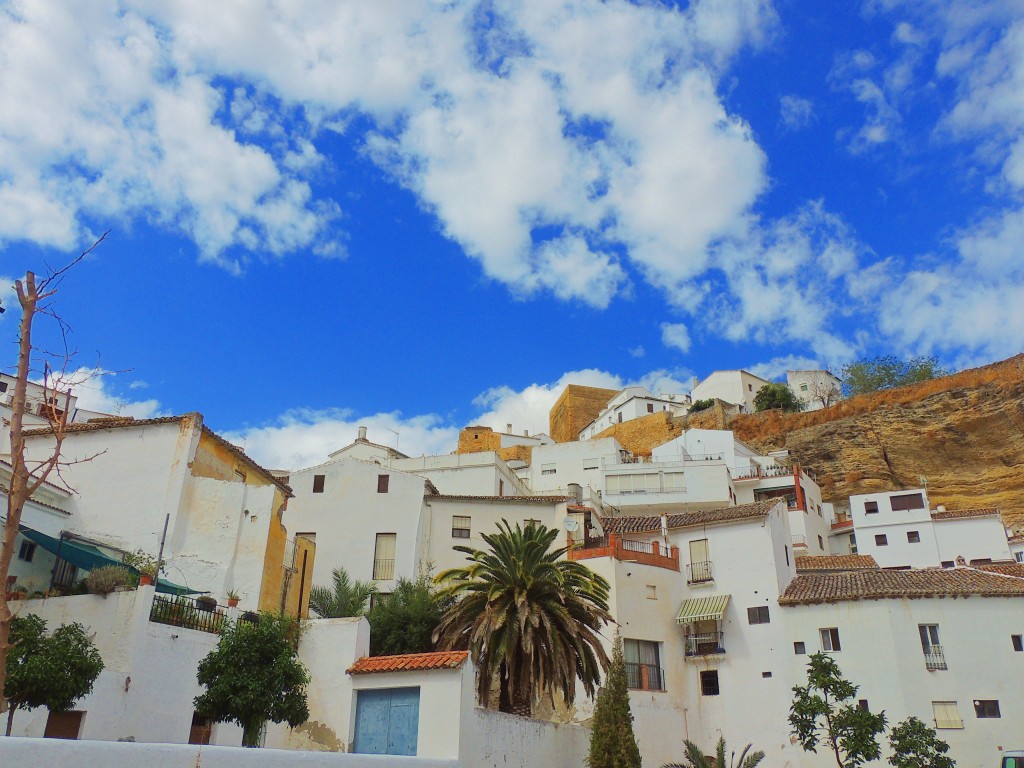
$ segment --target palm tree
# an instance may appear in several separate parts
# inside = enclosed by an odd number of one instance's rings
[[[720,737],[717,746],[715,758],[705,754],[695,743],[689,740],[684,740],[684,752],[686,763],[674,763],[663,765],[662,768],[728,768],[755,768],[765,757],[765,753],[761,750],[750,752],[752,744],[747,744],[741,753],[737,763],[735,752],[732,753],[730,762],[726,763],[726,743],[724,737]]]
[[[373,582],[352,581],[344,568],[333,569],[333,587],[313,586],[310,591],[309,608],[323,618],[331,618],[360,616],[365,613],[367,602],[371,596],[377,593],[377,585]]]
[[[569,548],[551,549],[559,531],[535,524],[511,527],[503,519],[496,533],[482,535],[490,549],[486,552],[459,545],[454,549],[468,554],[469,566],[447,570],[436,578],[442,586],[441,596],[456,598],[433,634],[439,649],[468,649],[478,671],[477,690],[480,703],[486,706],[497,683],[499,710],[527,715],[543,695],[560,695],[568,707],[574,701],[577,678],[592,697],[609,661],[598,630],[611,619],[608,609],[609,582],[578,562],[561,559]]]

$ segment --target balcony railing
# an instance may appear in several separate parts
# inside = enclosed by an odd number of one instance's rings
[[[393,580],[395,569],[395,559],[374,559],[373,574],[372,578],[375,580]]]
[[[625,663],[628,688],[632,689],[661,691],[665,690],[665,678],[663,669],[655,665],[630,662]]]
[[[723,632],[706,632],[700,633],[688,634],[685,639],[686,643],[685,655],[688,657],[718,654],[724,654],[725,650],[723,646]]]
[[[588,537],[583,541],[573,542],[568,554],[569,560],[580,560],[603,557],[612,557],[618,560],[638,563],[680,571],[678,547],[670,546],[666,547],[658,541],[642,541],[623,539],[619,534],[611,534],[603,537]]]
[[[944,670],[948,669],[943,651],[942,646],[938,645],[931,645],[926,649],[924,653],[927,670]]]
[[[713,574],[712,561],[696,561],[687,564],[687,582],[690,584],[713,582]]]
[[[626,551],[643,553],[648,554],[655,554],[654,545],[650,542],[623,539],[621,542],[622,549]]]
[[[180,596],[173,597],[157,594],[154,597],[149,618],[151,622],[164,624],[218,634],[226,621],[226,614],[214,606],[190,597]]]
[[[836,513],[835,518],[830,527],[834,530],[849,527],[851,527],[853,523],[851,516],[847,513]]]

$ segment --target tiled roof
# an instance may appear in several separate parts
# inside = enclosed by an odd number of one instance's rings
[[[1020,578],[1024,578],[1024,563],[998,563],[996,564],[990,564],[974,566],[981,570],[988,572],[1001,574],[1007,576],[1012,576]]]
[[[275,485],[282,489],[288,496],[292,495],[291,488],[272,473],[257,463],[240,448],[226,440],[204,424],[202,424],[202,415],[197,412],[183,415],[142,419],[136,419],[132,417],[105,417],[101,419],[93,419],[88,422],[67,424],[65,430],[68,434],[131,427],[162,425],[180,422],[187,417],[195,418],[200,422],[203,433],[222,445],[251,467],[257,470]],[[22,434],[26,437],[44,435],[53,436],[53,429],[47,428],[27,430]]]
[[[666,516],[669,530],[692,526],[752,518],[764,517],[779,504],[785,502],[780,499],[770,499],[737,506],[699,510]],[[606,533],[638,533],[657,532],[661,530],[661,516],[617,516],[601,518],[601,524]]]
[[[865,570],[833,573],[805,573],[794,578],[779,599],[781,605],[813,604],[868,599],[940,597],[951,596],[1024,597],[1024,580],[1012,578],[996,573],[990,573],[974,568],[959,567],[952,569],[902,570]]]
[[[872,556],[851,554],[849,555],[805,556],[797,556],[795,560],[797,572],[814,571],[845,571],[865,569],[878,569],[878,564]]]
[[[439,494],[431,496],[431,500],[440,499],[472,501],[533,503],[542,504],[549,504],[570,501],[575,501],[575,497],[567,496],[492,496],[470,495]]]
[[[455,669],[461,667],[468,657],[468,652],[463,651],[438,652],[370,657],[363,657],[346,670],[348,674],[362,674],[386,672],[417,671],[441,669]]]
[[[934,511],[930,514],[933,520],[941,520],[965,518],[995,516],[1000,516],[1000,511],[995,508],[979,508],[977,509],[955,510]]]
[[[1024,542],[1024,533],[1018,533],[1008,538],[1008,542],[1014,544]]]

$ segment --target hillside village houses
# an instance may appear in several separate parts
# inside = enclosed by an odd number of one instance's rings
[[[68,459],[96,456],[61,473],[66,481],[41,487],[25,525],[115,558],[119,552],[165,544],[168,582],[221,595],[244,583],[243,609],[280,609],[304,616],[309,584],[326,584],[337,566],[390,592],[397,578],[463,564],[453,545],[480,546],[501,519],[556,527],[569,554],[605,577],[611,585],[611,610],[624,640],[636,732],[645,766],[680,760],[684,737],[711,750],[719,735],[766,750],[769,766],[828,766],[833,758],[804,753],[790,736],[786,718],[793,685],[803,682],[809,653],[832,652],[873,711],[884,709],[893,723],[912,714],[937,727],[961,766],[990,766],[997,747],[1014,748],[1024,716],[1024,574],[1013,558],[1021,550],[994,511],[961,514],[930,508],[924,489],[855,496],[832,512],[809,469],[793,465],[784,453],[761,455],[725,430],[690,429],[638,456],[615,439],[513,441],[514,432],[467,427],[454,454],[413,458],[369,440],[364,429],[317,467],[270,473],[205,428],[198,413],[169,419],[92,421],[71,428],[64,450]],[[538,711],[536,720],[484,710],[474,701],[473,668],[465,653],[434,653],[403,657],[368,657],[370,629],[365,619],[310,619],[299,652],[311,672],[309,722],[295,730],[269,725],[265,745],[290,749],[399,753],[456,761],[459,765],[578,766],[582,762],[593,703],[580,694],[574,711]],[[160,622],[151,586],[103,597],[86,595],[19,601],[18,611],[39,613],[52,622],[80,620],[89,625],[108,664],[93,694],[79,703],[72,735],[92,739],[239,744],[240,729],[197,722],[192,711],[196,663],[216,642],[215,632]],[[15,717],[15,734],[40,735],[48,728],[47,714],[38,710]],[[41,575],[58,557],[43,548],[17,573]],[[48,437],[44,428],[30,437],[30,450],[44,451]],[[402,723],[378,740],[379,722]]]

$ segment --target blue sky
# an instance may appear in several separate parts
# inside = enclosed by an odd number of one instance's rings
[[[75,367],[113,372],[80,386],[85,405],[139,415],[196,410],[268,465],[294,467],[315,462],[368,423],[373,438],[411,453],[451,451],[459,428],[473,422],[541,431],[554,396],[569,382],[687,391],[692,376],[742,366],[774,378],[790,367],[829,366],[876,354],[933,354],[954,368],[1015,355],[1024,331],[1024,3],[875,0],[860,3],[736,0],[690,2],[178,2],[0,2],[0,297],[16,276],[64,261],[109,228],[110,238],[64,282],[58,310],[74,329]],[[0,337],[14,342],[17,312],[0,317]],[[39,340],[53,346],[56,329],[40,322]]]

